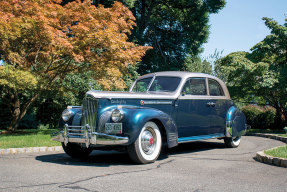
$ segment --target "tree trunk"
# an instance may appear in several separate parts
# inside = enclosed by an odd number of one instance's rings
[[[38,93],[36,94],[24,104],[22,108],[20,110],[20,104],[19,97],[17,92],[15,92],[15,94],[11,97],[12,113],[12,119],[10,124],[8,128],[8,131],[15,132],[17,129],[19,125],[19,123],[25,115],[28,109],[34,101],[38,98],[39,94]]]
[[[284,128],[285,124],[285,116],[283,111],[282,108],[278,107],[276,107],[276,112],[274,125],[275,125],[274,129],[280,129]]]
[[[20,104],[19,100],[18,95],[16,92],[12,97],[11,95],[11,99],[12,113],[12,118],[10,124],[8,128],[8,131],[15,132],[19,124],[19,117],[18,119],[20,112]]]

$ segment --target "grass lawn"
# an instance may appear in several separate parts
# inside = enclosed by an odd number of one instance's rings
[[[21,130],[16,133],[11,134],[7,133],[8,134],[0,134],[0,147],[1,149],[12,148],[35,147],[40,147],[44,146],[48,147],[53,146],[59,146],[61,142],[58,142],[51,140],[51,133],[55,132],[57,130],[49,129],[41,129],[39,130]]]
[[[264,151],[265,154],[269,155],[274,157],[287,158],[287,145],[274,149]]]

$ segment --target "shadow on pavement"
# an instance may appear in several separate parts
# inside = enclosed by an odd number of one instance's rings
[[[170,149],[167,149],[167,153],[171,155],[181,154],[185,154],[197,152],[210,150],[217,149],[222,149],[226,148],[225,144],[221,141],[216,139],[212,140],[202,141],[197,141],[186,143],[182,143],[175,147]]]
[[[82,160],[72,158],[65,154],[66,153],[56,154],[40,155],[36,157],[36,160],[44,162],[59,164],[65,165],[82,166],[90,166],[107,167],[117,165],[136,165],[129,157],[129,156],[126,152],[108,151],[94,150],[91,155],[87,158]],[[166,149],[162,151],[160,156],[157,161],[159,161],[167,159],[169,155],[173,155],[188,154],[203,151],[225,148],[225,144],[215,139],[215,142],[211,141],[200,141],[180,144],[176,147],[171,149]]]
[[[72,158],[64,153],[59,154],[55,154],[41,155],[37,156],[36,159],[37,160],[44,162],[59,164],[65,165],[82,166],[91,166],[106,167],[114,165],[129,165],[134,163],[130,160],[130,159],[127,153],[120,152],[114,151],[108,151],[94,150],[90,155],[90,156],[85,159],[76,159]]]

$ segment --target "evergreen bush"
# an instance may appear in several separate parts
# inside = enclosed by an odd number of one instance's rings
[[[273,125],[276,113],[276,109],[270,106],[263,106],[265,107],[254,105],[248,105],[241,108],[241,109],[245,115],[247,120],[247,124],[251,126],[252,129],[268,129],[273,128],[272,125]]]

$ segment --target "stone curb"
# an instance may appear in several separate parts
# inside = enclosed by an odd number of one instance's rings
[[[283,167],[287,168],[287,159],[285,158],[273,157],[265,154],[264,151],[260,151],[256,153],[256,159],[260,162],[271,165],[280,166],[278,167]],[[254,133],[248,133],[245,135],[250,136],[255,136],[268,138],[278,140],[287,143],[287,138],[272,134]],[[276,148],[268,149],[270,150],[278,148],[279,147],[274,147]]]
[[[247,136],[256,136],[268,138],[277,140],[287,143],[287,138],[272,134],[257,133],[246,133]]]
[[[12,148],[4,149],[0,149],[0,155],[13,154],[19,154],[30,153],[47,152],[59,151],[63,151],[62,147],[60,146],[54,146],[52,147],[36,147],[20,148]]]
[[[256,159],[260,162],[267,164],[273,165],[281,167],[283,167],[287,168],[287,160],[286,158],[282,158],[269,156],[264,153],[264,151],[258,151],[256,155]],[[274,149],[279,148],[277,147],[275,148],[271,148]]]

